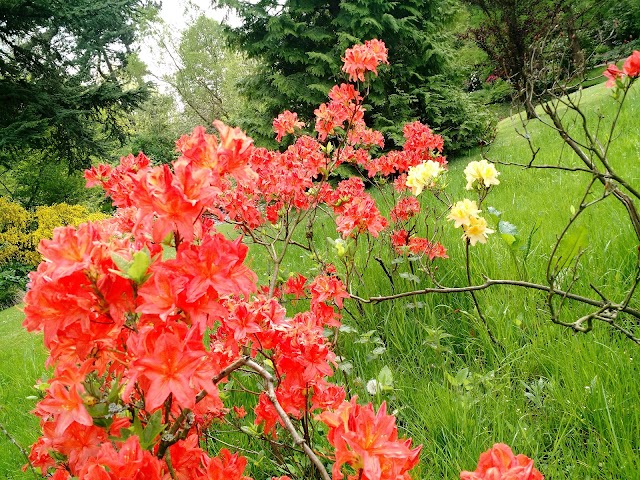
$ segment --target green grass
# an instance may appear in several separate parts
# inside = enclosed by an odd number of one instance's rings
[[[374,328],[388,349],[376,361],[366,361],[372,345],[347,345],[347,356],[356,357],[362,382],[375,377],[384,364],[390,366],[396,379],[395,390],[382,397],[400,410],[399,421],[405,433],[423,446],[421,478],[456,478],[460,469],[473,469],[479,453],[498,441],[510,443],[516,451],[532,456],[549,479],[637,478],[640,467],[640,412],[635,406],[640,398],[635,381],[640,371],[636,358],[638,347],[600,323],[591,335],[576,334],[550,323],[543,294],[498,286],[477,295],[492,330],[505,348],[504,353],[491,344],[468,296],[425,296],[364,308],[364,314],[350,320],[362,333]],[[527,233],[540,221],[528,266],[528,279],[543,283],[545,266],[553,243],[570,216],[570,205],[576,206],[589,178],[582,174],[525,169],[499,165],[501,183],[485,202],[503,212],[503,218]],[[589,247],[581,261],[576,292],[593,295],[588,283],[592,282],[611,298],[619,300],[633,272],[637,243],[623,208],[610,198],[598,205],[584,219],[589,231]],[[613,163],[633,184],[638,185],[640,142],[637,124],[640,89],[634,89],[620,119],[618,135],[610,153]],[[471,250],[478,283],[482,272],[493,278],[520,278],[507,247],[496,238]],[[488,156],[495,161],[525,163],[532,157],[525,140],[514,134],[514,127],[522,129],[515,119],[502,122]],[[541,147],[537,163],[571,165],[577,160],[559,141],[556,133],[534,121],[527,126],[534,145]],[[460,233],[449,228],[442,237],[452,259],[440,265],[449,285],[464,285]],[[612,119],[616,107],[610,92],[599,85],[583,92],[583,103],[593,118],[602,115],[602,128]],[[453,200],[465,197],[463,170],[469,160],[479,159],[479,153],[453,162],[448,176]],[[386,276],[378,270],[361,291],[391,293]],[[562,314],[565,320],[575,320],[588,311],[582,306],[574,304]]]
[[[496,442],[508,443],[518,452],[534,458],[539,469],[550,479],[636,479],[640,470],[640,392],[636,382],[640,375],[640,348],[601,323],[588,335],[574,333],[550,322],[543,294],[508,287],[494,287],[477,295],[489,325],[505,350],[492,345],[468,295],[424,295],[393,302],[361,306],[347,301],[344,322],[358,331],[341,335],[340,353],[355,366],[348,375],[351,393],[359,395],[361,401],[386,402],[397,415],[400,433],[424,447],[416,478],[455,479],[463,469],[474,470],[479,454]],[[482,272],[493,278],[522,278],[541,283],[552,244],[570,216],[570,205],[576,206],[588,179],[586,175],[501,165],[500,185],[492,191],[485,204],[503,212],[502,218],[516,225],[523,237],[538,225],[524,274],[521,251],[513,258],[508,247],[495,234],[487,244],[472,248],[474,280],[480,282]],[[590,282],[614,300],[620,300],[632,272],[638,245],[623,209],[609,197],[582,220],[589,231],[589,246],[580,263],[576,292],[591,295]],[[0,313],[1,423],[25,446],[37,436],[37,422],[26,413],[33,405],[31,387],[44,368],[40,339],[22,332],[20,311],[13,309]],[[613,164],[635,185],[640,184],[640,134],[636,124],[640,113],[640,88],[634,89],[621,116],[618,133],[610,154]],[[514,127],[522,129],[516,118],[499,123],[496,140],[487,154],[492,161],[526,163],[531,158],[526,141],[514,133]],[[535,121],[526,127],[534,146],[539,146],[538,163],[572,165],[577,161],[554,132]],[[438,261],[445,284],[460,286],[465,285],[461,233],[450,225],[443,228],[441,241],[448,247],[450,260]],[[600,85],[584,90],[582,101],[593,120],[601,116],[601,132],[616,110],[611,94]],[[376,262],[372,262],[362,282],[355,287],[359,296],[393,293],[388,279]],[[23,478],[18,470],[23,463],[18,450],[3,437],[0,442],[0,478]],[[464,189],[463,170],[469,160],[479,159],[479,151],[464,158],[451,160],[448,190],[455,201],[469,195]],[[393,374],[393,387],[371,396],[364,387],[387,365]],[[282,273],[300,271],[308,277],[310,262],[293,246]],[[316,244],[330,258],[325,238],[337,236],[325,222],[316,222]],[[393,277],[398,291],[430,285],[424,277],[417,285],[397,274]],[[562,313],[565,320],[572,320],[587,312],[584,306],[573,304]],[[254,255],[251,266],[264,273],[266,268],[260,256]],[[376,249],[374,254],[390,260],[389,252]],[[410,271],[408,264],[401,264],[397,273]],[[423,194],[424,205],[432,202]]]
[[[32,335],[22,329],[23,313],[15,307],[0,312],[0,422],[13,438],[21,445],[26,448],[38,438],[38,419],[29,413],[34,408],[36,401],[32,397],[37,394],[33,386],[44,371],[45,352],[42,343],[41,336]],[[0,432],[0,478],[9,480],[13,479],[34,478],[29,472],[23,473],[20,468],[27,462],[19,450],[4,434]]]

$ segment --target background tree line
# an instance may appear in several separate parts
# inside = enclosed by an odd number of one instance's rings
[[[587,75],[590,67],[616,58],[638,45],[640,34],[640,6],[634,0],[606,1],[533,0],[525,3],[514,0],[432,0],[393,2],[377,0],[320,2],[316,0],[278,1],[218,0],[212,4],[233,10],[242,22],[236,26],[223,26],[201,13],[177,38],[158,24],[158,1],[142,0],[47,2],[43,0],[1,0],[0,13],[0,194],[29,208],[59,202],[96,202],[84,190],[80,171],[96,160],[116,160],[120,155],[143,150],[157,162],[169,162],[174,156],[174,139],[199,124],[209,125],[217,118],[245,128],[258,144],[274,146],[270,120],[285,109],[295,110],[312,129],[314,108],[325,100],[329,87],[340,80],[332,72],[339,71],[340,55],[347,46],[373,37],[383,38],[388,44],[392,70],[373,83],[368,99],[371,125],[385,133],[389,147],[401,141],[401,124],[419,119],[446,137],[449,156],[491,140],[491,119],[504,112],[512,97],[531,112],[532,104],[553,82],[577,72]],[[154,31],[158,42],[154,55],[163,57],[168,71],[152,80],[136,55],[136,38]],[[155,85],[160,79],[171,87],[163,93]]]

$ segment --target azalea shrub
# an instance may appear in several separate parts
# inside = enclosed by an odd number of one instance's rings
[[[30,466],[41,475],[62,479],[245,479],[247,462],[242,449],[219,443],[211,453],[202,443],[207,434],[227,425],[263,442],[273,451],[273,474],[282,478],[407,479],[419,461],[420,447],[399,435],[395,417],[383,405],[361,404],[336,374],[339,359],[335,353],[345,305],[366,267],[353,252],[368,248],[374,238],[398,258],[411,256],[430,276],[448,255],[437,222],[453,222],[467,248],[486,242],[494,231],[482,215],[482,203],[491,189],[500,183],[495,165],[485,161],[471,163],[464,172],[471,197],[450,202],[444,193],[447,168],[443,139],[418,121],[405,126],[403,148],[382,154],[384,136],[366,126],[363,90],[388,60],[384,42],[374,39],[346,51],[343,69],[350,81],[331,88],[328,101],[316,109],[315,135],[308,134],[294,112],[284,112],[272,124],[278,140],[292,136],[291,146],[275,151],[259,148],[241,131],[216,121],[217,136],[200,127],[176,141],[179,157],[170,165],[153,166],[143,153],[123,158],[118,166],[100,165],[85,172],[88,186],[101,186],[117,208],[112,218],[55,229],[52,240],[41,240],[39,251],[44,260],[32,274],[25,302],[25,328],[43,332],[52,374],[38,386],[44,395],[34,412],[40,419],[42,434],[29,453]],[[513,455],[507,446],[498,446],[483,456],[475,473],[463,472],[461,479],[499,478],[542,479],[527,457]],[[294,248],[304,252],[317,263],[316,275],[295,271],[282,278],[283,259]],[[334,222],[333,261],[315,247],[314,224]],[[263,250],[271,268],[265,283],[247,266],[248,242]],[[391,203],[387,218],[362,178],[389,185]],[[433,229],[424,228],[425,209],[419,199],[427,193],[439,199],[440,210],[428,212]],[[333,184],[332,173],[347,162],[364,173]],[[219,232],[221,222],[235,226],[241,235],[232,240]],[[284,309],[295,302],[296,314]]]

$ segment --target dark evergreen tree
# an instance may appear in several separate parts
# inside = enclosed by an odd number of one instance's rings
[[[69,170],[87,167],[93,157],[102,157],[114,141],[123,139],[127,130],[122,116],[147,98],[147,86],[132,80],[125,70],[139,26],[158,8],[151,0],[0,0],[0,166],[9,170],[22,159],[29,156],[43,162],[57,161],[66,163]]]
[[[261,67],[244,82],[243,89],[252,106],[241,121],[249,132],[263,142],[273,138],[270,120],[287,108],[297,112],[305,121],[313,123],[313,110],[324,101],[331,86],[344,80],[341,70],[341,56],[348,47],[372,38],[383,39],[389,50],[390,67],[381,68],[381,76],[372,83],[369,93],[369,124],[382,131],[394,141],[401,141],[403,122],[419,119],[447,137],[449,151],[477,144],[486,127],[485,119],[458,88],[452,84],[447,51],[448,39],[447,26],[454,12],[454,4],[449,0],[412,0],[392,2],[381,0],[340,1],[296,0],[261,0],[257,2],[238,0],[217,0],[216,5],[232,7],[242,20],[242,26],[227,28],[232,42],[261,63]]]

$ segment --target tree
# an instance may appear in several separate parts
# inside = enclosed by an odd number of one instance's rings
[[[184,106],[185,123],[189,130],[200,123],[209,126],[217,119],[227,121],[240,118],[240,106],[243,101],[238,90],[238,81],[253,70],[253,62],[247,61],[241,53],[227,46],[223,28],[220,23],[204,15],[200,15],[181,35],[178,46],[172,45],[169,33],[165,31],[160,41],[170,61],[170,68],[176,69],[174,73],[163,75],[162,80],[168,83],[177,93]]]
[[[585,0],[576,1],[564,0],[531,0],[527,2],[516,0],[466,0],[467,4],[475,6],[482,14],[483,19],[480,26],[471,30],[476,43],[487,53],[498,75],[511,82],[515,89],[517,102],[524,106],[529,117],[535,116],[534,106],[535,98],[554,88],[563,86],[566,79],[573,76],[581,77],[594,52],[599,45],[626,41],[638,35],[639,30],[634,25],[634,19],[640,18],[640,8],[629,2],[621,2]],[[614,58],[605,58],[608,62]]]
[[[8,171],[22,158],[33,155],[41,165],[53,162],[63,163],[71,170],[89,167],[93,158],[103,157],[115,141],[122,141],[127,134],[123,114],[130,111],[147,97],[147,86],[133,81],[126,69],[138,28],[158,7],[150,0],[70,0],[63,2],[51,2],[47,0],[3,0],[0,4],[0,164]]]
[[[453,75],[448,62],[446,27],[454,12],[453,2],[437,0],[394,2],[378,0],[351,2],[307,0],[297,1],[264,0],[259,2],[228,0],[219,0],[214,4],[233,8],[242,20],[242,26],[227,28],[231,41],[262,66],[244,82],[243,90],[251,105],[244,117],[242,126],[262,143],[274,138],[269,128],[270,120],[287,108],[294,110],[309,124],[315,107],[325,101],[330,87],[345,77],[334,74],[340,70],[341,54],[352,44],[373,38],[383,39],[389,48],[390,72],[372,83],[368,98],[368,112],[368,123],[374,128],[382,131],[397,144],[403,140],[399,125],[417,119],[427,123],[440,133],[444,134],[453,150],[476,144],[484,129],[485,123],[477,110],[459,90],[447,80]]]
[[[157,163],[169,163],[177,157],[175,141],[182,134],[192,129],[194,125],[184,120],[183,116],[178,111],[176,100],[172,95],[153,92],[149,98],[130,116],[134,132],[125,146],[120,153],[125,156],[131,153],[136,154],[143,152],[153,161]]]

